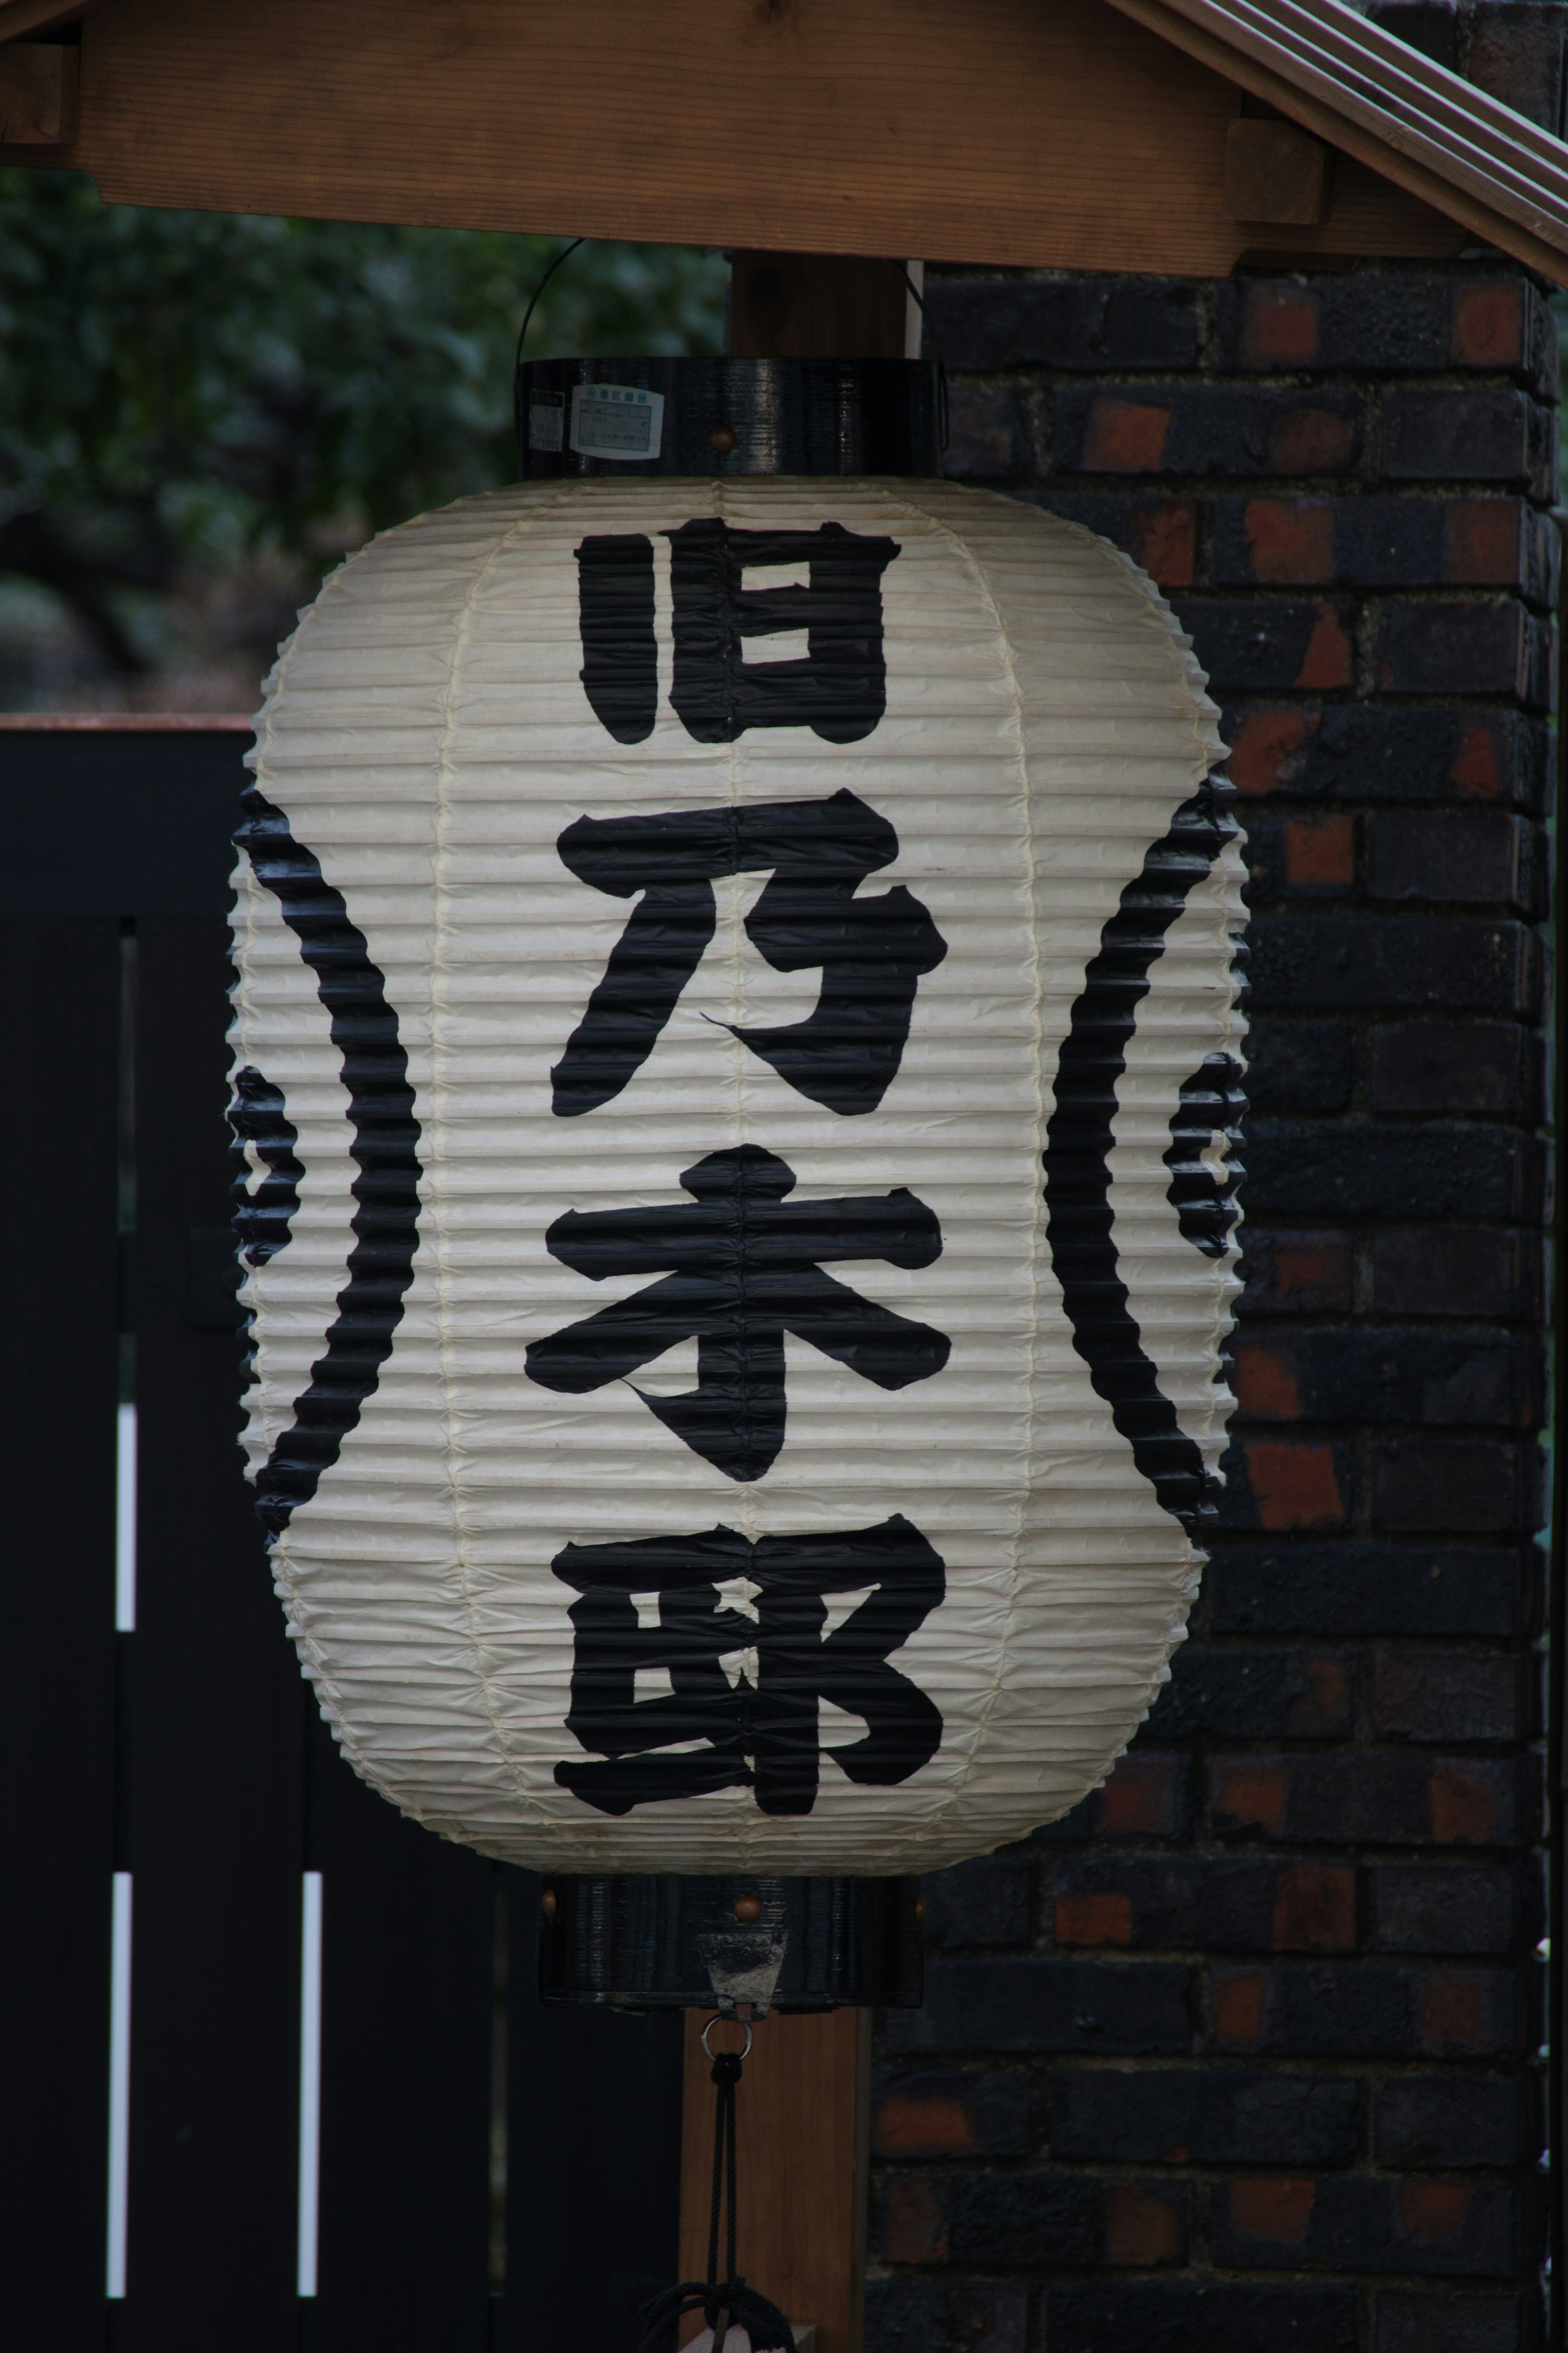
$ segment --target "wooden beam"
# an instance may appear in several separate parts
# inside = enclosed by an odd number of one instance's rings
[[[8,143],[36,147],[58,147],[69,143],[76,132],[79,52],[73,47],[37,42],[16,42],[0,46],[0,137]]]
[[[870,2012],[842,2010],[821,2015],[773,2013],[753,2027],[753,2043],[738,2092],[738,2266],[751,2284],[781,2306],[793,2322],[816,2322],[817,2353],[861,2353],[868,2136]],[[679,2274],[684,2280],[706,2278],[711,2181],[714,2094],[700,2037],[710,2013],[688,2012],[683,2119]],[[741,2047],[742,2029],[721,2024],[710,2037],[714,2050]],[[683,2327],[683,2345],[706,2326],[698,2313]]]
[[[578,0],[112,0],[83,25],[81,132],[58,160],[92,174],[106,200],[832,254],[929,257],[994,264],[1222,275],[1260,242],[1257,226],[1228,219],[1223,201],[1227,131],[1238,107],[1235,81],[1097,0],[600,0],[588,41]],[[1280,237],[1291,254],[1447,255],[1465,232],[1357,162],[1336,170],[1331,217]],[[0,148],[0,160],[37,162],[24,150]]]

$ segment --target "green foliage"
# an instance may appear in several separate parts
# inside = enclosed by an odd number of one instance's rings
[[[0,569],[30,575],[75,602],[112,655],[114,587],[165,588],[185,566],[222,571],[260,548],[308,555],[460,494],[515,479],[510,385],[516,337],[527,300],[562,244],[552,239],[389,226],[360,226],[103,206],[90,183],[76,175],[0,168]],[[724,265],[688,248],[585,244],[554,277],[530,329],[531,354],[711,352],[721,347]]]

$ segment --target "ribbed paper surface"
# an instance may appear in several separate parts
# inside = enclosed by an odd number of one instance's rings
[[[915,1872],[990,1849],[1062,1812],[1102,1778],[1146,1710],[1194,1591],[1200,1556],[1141,1468],[1075,1343],[1047,1240],[1041,1170],[1062,1042],[1122,895],[1220,754],[1212,710],[1182,637],[1142,575],[1091,534],[999,497],[933,482],[598,480],[473,498],[384,535],[334,575],[279,661],[261,723],[256,782],[357,927],[395,1018],[418,1123],[418,1242],[390,1351],[333,1461],[275,1542],[275,1575],[308,1675],[354,1766],[405,1812],[498,1857],[575,1871]],[[555,1778],[591,1754],[566,1726],[576,1593],[552,1566],[566,1547],[731,1531],[751,1542],[868,1531],[900,1514],[942,1560],[946,1595],[889,1662],[941,1711],[941,1745],[903,1781],[858,1786],[832,1761],[867,1725],[824,1700],[819,1787],[810,1812],[770,1816],[745,1785],[604,1812]],[[910,1192],[940,1220],[941,1254],[924,1267],[837,1261],[833,1278],[952,1342],[943,1369],[888,1391],[793,1335],[784,1341],[787,1426],[766,1475],[737,1482],[681,1440],[623,1378],[566,1395],[529,1377],[524,1351],[657,1279],[574,1272],[544,1240],[565,1214],[682,1206],[681,1171],[748,1144],[786,1163],[796,1204]],[[742,929],[769,876],[719,879],[715,935],[646,1061],[615,1098],[578,1117],[552,1112],[551,1077],[632,910],[570,872],[556,841],[578,819],[821,800],[847,788],[897,829],[898,855],[858,886],[864,899],[902,883],[931,914],[947,953],[919,982],[902,1062],[876,1110],[847,1117],[808,1099],[730,1030],[803,1021],[823,975],[773,969]],[[882,578],[887,711],[862,741],[831,743],[804,726],[751,727],[731,743],[698,742],[669,706],[669,531],[712,515],[737,530],[815,530],[826,521],[899,543]],[[1181,1430],[1213,1467],[1230,1401],[1215,1379],[1235,1251],[1207,1256],[1180,1229],[1168,1157],[1181,1083],[1237,1039],[1231,967],[1242,868],[1228,842],[1160,937],[1117,1088],[1108,1197],[1126,1305]],[[241,858],[235,1060],[281,1091],[304,1171],[289,1242],[248,1280],[258,1356],[247,1443],[254,1470],[290,1428],[347,1281],[356,1171],[342,1052],[297,927]],[[646,534],[654,547],[659,715],[643,742],[615,742],[584,693],[575,551],[589,534]],[[632,1377],[658,1397],[697,1385],[694,1340]],[[747,658],[785,659],[806,647],[762,636]],[[721,1662],[729,1684],[757,1672],[742,1647]],[[829,1630],[862,1599],[830,1595]]]

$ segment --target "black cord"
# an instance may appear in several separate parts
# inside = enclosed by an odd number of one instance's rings
[[[721,2052],[712,2063],[711,2078],[716,2087],[713,2171],[708,2262],[708,2285],[711,2300],[705,2315],[714,2333],[713,2353],[723,2353],[717,2322],[724,2300],[743,2284],[737,2278],[737,2213],[736,2088],[742,2073],[742,2056],[732,2052]],[[727,2205],[726,2264],[722,2283],[718,2269],[719,2242],[721,2201]]]
[[[579,237],[567,245],[552,261],[537,286],[526,309],[520,332],[517,349],[517,366],[521,364],[523,343],[534,311],[542,294],[555,272],[586,238]]]
[[[944,454],[950,446],[950,430],[948,384],[944,355],[923,298],[907,268],[900,265],[900,272],[910,294],[916,303],[921,313],[923,326],[930,335],[937,364],[939,447]]]
[[[524,341],[535,310],[542,294],[555,272],[585,239],[578,237],[555,256],[539,281],[528,303],[520,330],[514,368],[514,422],[520,453],[526,450],[525,420],[522,414],[522,392],[521,375]]]
[[[684,2282],[653,2298],[640,2308],[645,2328],[638,2353],[675,2353],[679,2321],[689,2313],[700,2310],[712,2334],[712,2353],[722,2353],[731,2326],[743,2329],[756,2353],[795,2353],[794,2333],[783,2311],[748,2284],[737,2269],[737,2169],[736,2090],[743,2066],[741,2053],[722,2052],[713,2059],[710,2076],[716,2089],[712,2187],[706,2280]],[[719,2257],[721,2209],[727,2204],[725,2276],[720,2278]]]

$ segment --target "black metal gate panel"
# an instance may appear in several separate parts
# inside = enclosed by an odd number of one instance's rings
[[[0,1099],[0,1207],[6,1240],[0,1394],[6,1537],[0,1567],[0,2016],[5,2021],[0,2166],[0,2333],[20,2353],[506,2353],[565,2331],[608,2348],[635,2343],[637,2304],[675,2275],[679,2126],[680,2021],[542,2010],[532,1989],[538,1882],[440,1841],[399,1816],[349,1770],[321,1723],[284,1633],[238,1454],[239,1349],[228,1240],[226,885],[245,737],[233,730],[143,727],[0,730],[0,978],[6,1039]]]

